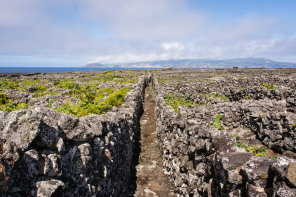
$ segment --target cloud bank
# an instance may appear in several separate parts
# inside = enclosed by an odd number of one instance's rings
[[[61,1],[57,0],[46,1],[34,0],[21,1],[17,0],[9,0],[1,3],[0,10],[0,55],[23,56],[78,59],[88,62],[113,63],[118,63],[174,59],[201,58],[265,57],[276,60],[296,62],[296,29],[295,21],[281,19],[271,16],[262,16],[257,13],[250,13],[234,20],[226,22],[220,21],[197,7],[192,8],[187,1],[179,0],[149,0],[137,1],[129,0],[125,1],[107,0],[65,0]]]

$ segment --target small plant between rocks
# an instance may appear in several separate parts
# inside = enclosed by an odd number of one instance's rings
[[[210,125],[209,126],[209,127],[213,127],[219,130],[220,130],[224,129],[222,128],[220,123],[220,119],[224,117],[222,116],[224,115],[220,114],[218,115],[214,118],[214,119],[212,124]]]
[[[254,147],[250,145],[245,145],[242,143],[237,141],[238,133],[237,133],[232,136],[233,137],[235,138],[235,143],[234,145],[240,148],[242,148],[246,150],[247,152],[251,152],[255,154],[255,156],[262,157],[264,157],[268,152],[268,150],[266,146]],[[272,156],[271,160],[276,160],[276,158]]]
[[[179,107],[184,106],[186,106],[190,108],[195,105],[196,105],[196,104],[189,100],[184,100],[181,96],[177,96],[177,97],[170,93],[168,94],[164,97],[165,102],[174,109],[175,113],[178,113],[179,111]]]
[[[278,87],[272,84],[267,84],[263,82],[260,83],[260,84],[262,88],[264,88],[270,90],[274,90],[278,89]]]

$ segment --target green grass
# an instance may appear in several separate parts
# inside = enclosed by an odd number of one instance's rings
[[[247,152],[251,152],[255,154],[255,156],[264,157],[268,152],[268,150],[266,146],[261,146],[256,148],[250,145],[245,145],[240,142],[235,142],[235,146],[239,147],[240,148],[244,148]]]
[[[196,104],[189,100],[185,100],[180,96],[175,97],[173,94],[170,93],[168,94],[164,97],[164,99],[167,105],[171,106],[174,110],[176,114],[177,113],[179,112],[179,107],[184,106],[191,107],[195,105],[196,105]]]
[[[270,90],[274,90],[278,89],[277,86],[276,86],[272,84],[267,84],[263,82],[260,83],[260,84],[262,88],[265,88]]]
[[[214,119],[212,124],[208,126],[212,127],[217,128],[215,129],[222,130],[223,129],[220,124],[220,119],[224,117],[222,116],[224,115],[221,114],[217,115]]]
[[[80,117],[92,114],[104,114],[113,106],[119,107],[124,101],[124,99],[126,95],[129,90],[129,88],[122,88],[118,90],[116,90],[109,88],[99,89],[95,94],[93,94],[86,92],[82,92],[80,96],[80,101],[76,104],[70,104],[69,102],[61,107],[59,107],[55,108],[55,110],[70,114],[77,115],[75,116]],[[105,97],[108,97],[104,100],[101,100]]]

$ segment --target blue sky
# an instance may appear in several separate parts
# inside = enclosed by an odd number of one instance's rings
[[[32,0],[0,0],[0,66],[82,66],[88,63],[97,62],[105,64],[174,59],[202,58],[219,59],[247,57],[257,57],[270,58],[277,61],[283,61],[296,62],[296,14],[294,10],[296,6],[296,1],[288,0],[192,0],[75,0],[52,0],[48,1]]]

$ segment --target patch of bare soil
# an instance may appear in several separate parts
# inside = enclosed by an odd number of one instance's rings
[[[151,86],[146,88],[145,95],[144,105],[143,107],[144,111],[140,121],[141,129],[141,141],[140,139],[141,147],[141,152],[139,158],[139,163],[136,168],[137,170],[137,190],[134,196],[141,197],[145,197],[168,196],[174,196],[173,184],[169,181],[167,177],[163,171],[161,153],[158,146],[156,129],[155,120],[155,103],[153,99],[153,95]]]

